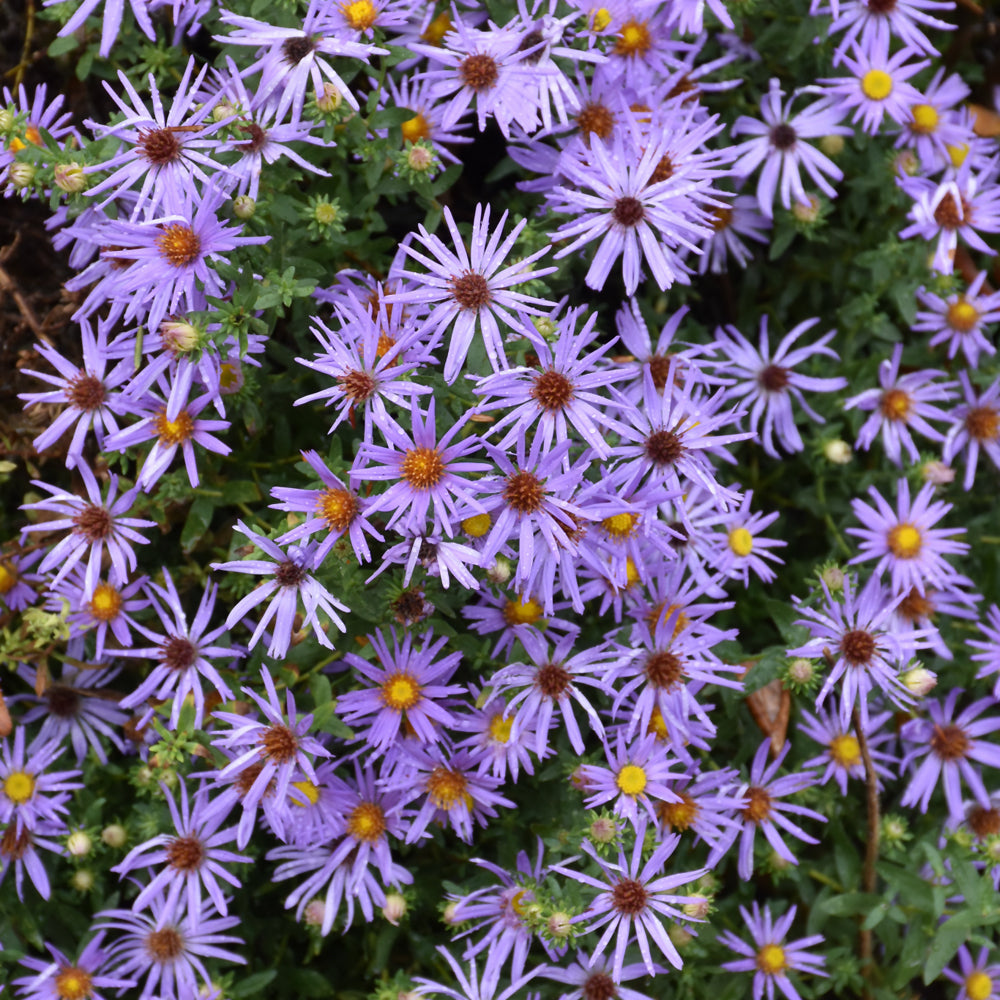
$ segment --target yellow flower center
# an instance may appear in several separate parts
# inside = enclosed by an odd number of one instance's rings
[[[841,766],[847,768],[857,765],[861,760],[861,755],[859,741],[851,734],[841,734],[831,740],[829,746],[829,752],[832,759]]]
[[[224,362],[221,366],[219,380],[221,390],[228,391],[234,390],[238,387],[241,374],[237,366],[231,362]]]
[[[508,600],[503,610],[503,617],[508,625],[534,625],[540,618],[543,610],[541,605],[531,597]]]
[[[891,76],[883,70],[872,69],[865,73],[861,80],[861,88],[866,97],[872,100],[881,101],[885,99],[892,93],[893,83]]]
[[[782,972],[787,966],[784,949],[775,944],[769,944],[761,948],[757,955],[756,963],[759,970],[768,975],[776,975]]]
[[[14,771],[4,781],[3,790],[7,797],[16,805],[24,804],[32,797],[35,786],[35,780],[33,776],[23,771]]]
[[[912,524],[903,522],[890,529],[887,539],[888,546],[893,555],[902,559],[911,559],[918,555],[922,546],[922,537],[919,530]]]
[[[948,306],[946,317],[948,325],[957,332],[966,333],[970,331],[977,325],[980,315],[979,311],[965,299],[960,297]]]
[[[946,147],[952,166],[956,168],[960,167],[967,157],[969,150],[969,146],[964,143],[956,145],[947,145]]]
[[[75,967],[66,967],[61,969],[54,982],[57,996],[62,1000],[85,1000],[93,996],[91,985],[91,976],[83,970]]]
[[[353,2],[342,4],[340,9],[349,27],[360,32],[370,29],[377,19],[378,11],[374,4],[369,0],[355,0]]]
[[[160,228],[164,230],[155,240],[162,256],[171,266],[179,268],[191,264],[198,259],[201,253],[201,240],[191,227],[177,222]]]
[[[89,609],[92,616],[99,621],[110,622],[118,616],[122,603],[122,597],[118,590],[108,583],[101,583],[96,588],[89,604]]]
[[[503,713],[499,713],[492,718],[489,724],[489,732],[491,739],[495,742],[505,744],[509,741],[513,722],[513,717],[504,717]]]
[[[682,801],[678,802],[660,802],[657,809],[658,815],[664,825],[671,829],[683,832],[690,828],[693,822],[697,819],[699,808],[695,800],[684,793],[680,793]]]
[[[753,538],[750,532],[745,528],[740,527],[732,530],[729,534],[728,539],[728,543],[731,550],[735,555],[742,558],[750,555],[753,547]]]
[[[312,782],[307,780],[293,782],[292,785],[303,795],[307,801],[306,803],[293,799],[293,802],[297,805],[304,808],[306,804],[311,805],[315,805],[319,799],[319,788]]]
[[[912,398],[904,389],[892,388],[883,393],[880,400],[879,408],[883,416],[889,420],[896,421],[905,421],[912,409]]]
[[[416,490],[429,490],[441,480],[445,472],[445,465],[436,449],[423,447],[417,447],[406,452],[401,467],[401,476]]]
[[[194,429],[194,424],[193,420],[186,410],[179,411],[175,420],[168,420],[165,409],[155,418],[154,425],[156,431],[162,444],[166,446],[175,446],[182,443],[190,438]]]
[[[659,708],[654,706],[647,729],[647,733],[655,733],[658,740],[664,741],[668,738],[668,733],[665,721]]]
[[[613,541],[622,542],[634,534],[636,526],[639,520],[639,515],[632,513],[621,513],[609,517],[602,520],[601,525]]]
[[[461,523],[462,529],[470,536],[474,538],[479,538],[484,536],[489,531],[491,523],[491,518],[489,514],[483,513],[464,519]]]
[[[591,20],[591,29],[595,32],[601,32],[609,25],[612,19],[612,15],[607,9],[602,7],[593,12]]]
[[[993,984],[991,979],[985,972],[977,970],[972,972],[966,977],[965,984],[966,992],[969,1000],[987,1000],[991,995],[993,991]]]
[[[347,823],[348,831],[355,839],[369,843],[378,840],[385,832],[384,812],[378,804],[367,802],[361,802],[351,813]]]
[[[401,712],[414,706],[421,699],[421,688],[419,684],[411,675],[404,673],[397,673],[390,676],[384,683],[381,690],[381,697],[384,704],[394,711]]]
[[[0,594],[7,594],[13,589],[18,580],[18,574],[11,563],[0,562]]]
[[[640,582],[641,578],[635,563],[631,557],[627,557],[626,562],[626,586],[630,587]]]
[[[403,139],[412,143],[414,143],[421,139],[428,139],[430,135],[430,127],[425,117],[420,112],[416,116],[402,123],[401,127]]]
[[[913,119],[911,126],[911,131],[920,134],[930,134],[936,130],[939,120],[939,116],[934,107],[928,104],[918,104],[911,108]]]
[[[426,785],[427,791],[432,804],[437,808],[447,810],[453,807],[460,799],[465,801],[466,805],[471,808],[472,800],[467,790],[467,782],[463,774],[439,765],[428,775]]]
[[[315,507],[316,514],[323,519],[332,530],[343,532],[347,530],[357,513],[359,504],[353,492],[343,489],[330,488],[325,490],[318,496]]]
[[[630,20],[623,25],[618,39],[614,48],[614,53],[619,56],[631,57],[637,55],[642,55],[652,47],[652,39],[649,29],[645,22]]]
[[[617,773],[616,784],[625,795],[636,796],[643,792],[647,783],[647,777],[644,769],[640,766],[632,764],[627,764]]]
[[[453,27],[449,13],[445,11],[436,16],[430,23],[421,36],[421,40],[432,45],[440,45],[444,36]]]

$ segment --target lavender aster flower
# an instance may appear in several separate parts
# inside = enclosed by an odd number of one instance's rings
[[[788,1000],[802,1000],[787,973],[788,969],[813,975],[824,976],[825,957],[810,954],[806,950],[824,941],[823,935],[815,935],[789,942],[784,941],[798,909],[794,905],[781,917],[774,921],[768,906],[761,910],[754,901],[752,914],[744,906],[739,908],[755,945],[750,946],[733,933],[726,931],[717,936],[718,942],[746,958],[722,964],[721,969],[739,972],[754,972],[753,989],[753,1000],[761,1000],[766,990],[768,1000],[773,1000],[776,985]]]
[[[470,960],[468,974],[445,948],[439,946],[438,951],[445,957],[459,985],[458,990],[421,977],[415,977],[416,988],[414,992],[421,996],[429,994],[446,996],[451,1000],[510,1000],[514,997],[520,995],[525,985],[542,970],[537,968],[517,978],[505,989],[497,994],[496,989],[499,984],[496,978],[480,980],[474,959]]]
[[[997,674],[994,684],[993,693],[994,698],[1000,698],[1000,607],[994,604],[988,610],[984,620],[979,621],[979,631],[983,639],[967,639],[967,645],[981,651],[971,655],[970,659],[981,664],[975,680],[985,679]]]
[[[102,30],[99,53],[102,58],[107,58],[120,31],[125,5],[121,0],[81,0],[69,19],[58,32],[60,36],[72,35],[83,26],[87,18],[96,12],[103,2]],[[128,0],[129,7],[139,27],[150,40],[156,41],[156,34],[150,16],[149,0]],[[44,6],[65,2],[65,0],[45,0]]]
[[[740,790],[747,803],[740,815],[743,825],[740,840],[739,877],[747,883],[753,874],[753,844],[759,828],[780,858],[792,865],[799,863],[780,834],[782,830],[807,844],[820,843],[789,818],[788,813],[825,823],[827,818],[813,809],[778,801],[816,783],[816,775],[812,772],[777,776],[778,771],[792,747],[791,743],[785,743],[777,757],[768,764],[767,756],[771,748],[771,739],[766,738],[753,756],[749,780]]]
[[[589,954],[581,950],[576,952],[573,964],[566,968],[554,966],[544,966],[539,974],[543,977],[563,984],[572,988],[560,995],[559,1000],[649,1000],[653,1000],[648,995],[620,984],[631,980],[648,977],[649,973],[643,963],[623,965],[617,978],[613,976],[614,970],[604,957]],[[667,971],[654,965],[654,975],[660,975]]]
[[[984,326],[1000,320],[1000,291],[983,294],[982,289],[987,276],[987,271],[980,271],[964,292],[952,294],[945,299],[930,290],[920,289],[917,300],[928,309],[917,312],[912,330],[933,333],[929,343],[932,347],[946,343],[948,347],[948,359],[954,359],[960,349],[970,367],[976,368],[981,354],[993,356],[997,350],[985,334]]]
[[[350,610],[338,600],[311,574],[317,564],[315,555],[316,543],[293,545],[286,552],[272,541],[248,528],[241,520],[234,527],[272,559],[242,560],[211,564],[212,569],[270,577],[239,601],[231,610],[224,626],[229,629],[242,620],[250,609],[272,598],[251,636],[250,647],[256,646],[273,619],[274,623],[268,649],[268,656],[281,657],[285,655],[291,643],[295,617],[300,598],[305,612],[303,626],[311,625],[316,639],[327,648],[333,648],[318,614],[320,610],[341,633],[347,629],[338,613]]]
[[[942,969],[944,977],[961,986],[955,1000],[996,1000],[1000,986],[1000,964],[987,962],[991,947],[984,945],[980,950],[978,955],[974,961],[967,945],[959,945],[958,954],[959,971],[949,968]]]
[[[9,823],[18,829],[37,829],[44,821],[63,822],[62,817],[66,812],[71,792],[84,786],[73,779],[82,776],[79,770],[47,771],[51,764],[63,753],[64,747],[56,742],[36,739],[25,749],[25,728],[18,725],[13,734],[13,747],[5,737],[0,744],[0,822]]]
[[[134,980],[104,974],[103,969],[109,956],[103,946],[104,933],[98,933],[87,944],[75,961],[47,941],[46,948],[51,956],[51,961],[24,956],[18,964],[34,974],[10,981],[18,990],[18,996],[23,1000],[106,1000],[106,995],[98,991],[112,989],[123,990],[136,985]]]
[[[805,762],[803,768],[826,767],[818,782],[823,785],[835,778],[842,796],[848,794],[848,778],[865,781],[866,772],[857,735],[841,724],[833,712],[821,709],[815,716],[802,708],[799,731],[824,747],[823,753]],[[870,717],[867,725],[863,728],[879,786],[882,779],[892,780],[898,762],[895,756],[876,749],[879,745],[895,739],[893,733],[880,731],[891,718],[891,713],[884,712]]]
[[[37,849],[41,848],[59,855],[65,855],[65,850],[61,842],[67,831],[65,822],[40,821],[34,829],[15,822],[8,823],[0,834],[0,886],[10,869],[14,868],[15,886],[18,899],[23,902],[23,881],[26,872],[40,896],[47,901],[52,893],[48,873]]]
[[[968,492],[974,482],[980,451],[985,452],[996,468],[1000,470],[1000,378],[996,379],[982,393],[974,390],[967,372],[961,371],[958,375],[964,399],[951,414],[953,422],[947,432],[942,452],[942,461],[949,463],[964,450],[966,468],[962,487]]]

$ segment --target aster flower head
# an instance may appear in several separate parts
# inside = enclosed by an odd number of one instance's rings
[[[95,637],[95,655],[99,658],[103,655],[109,632],[119,646],[128,647],[132,641],[132,631],[137,625],[133,615],[147,606],[150,600],[140,593],[146,581],[144,576],[118,586],[105,579],[99,580],[88,599],[85,595],[84,571],[78,566],[51,591],[47,600],[50,610],[61,611],[63,599],[69,600],[71,610],[68,616],[72,636],[78,636],[91,631]]]
[[[116,0],[82,0],[59,32],[60,36],[72,35],[82,27],[89,16],[96,14],[97,9],[103,4],[101,41],[99,53],[102,58],[108,57],[120,31],[125,4]],[[156,33],[151,19],[148,0],[128,0],[130,10],[138,26],[150,41],[156,41]],[[44,6],[66,2],[66,0],[45,0]]]
[[[945,977],[961,987],[955,1000],[995,1000],[1000,992],[1000,963],[989,962],[990,946],[984,945],[974,960],[968,946],[962,943],[957,952],[958,969],[946,968],[942,970]]]
[[[552,273],[556,267],[535,268],[531,266],[549,251],[547,246],[521,259],[508,263],[511,251],[528,220],[522,219],[504,239],[502,235],[508,212],[503,213],[494,231],[490,233],[490,207],[476,203],[469,250],[448,207],[444,208],[443,216],[455,249],[450,250],[439,237],[430,233],[421,225],[413,238],[423,249],[416,249],[406,241],[400,250],[426,268],[426,273],[407,271],[398,260],[393,276],[407,279],[408,288],[386,296],[386,302],[419,303],[433,307],[424,324],[429,334],[449,330],[449,347],[444,367],[444,378],[449,384],[456,380],[468,355],[477,327],[483,339],[488,359],[495,370],[506,368],[507,364],[498,320],[510,329],[520,330],[520,314],[539,315],[552,302],[514,290],[516,286]]]
[[[849,778],[864,782],[866,773],[859,740],[851,728],[842,725],[834,712],[822,708],[815,715],[802,708],[799,731],[825,748],[821,754],[806,761],[802,768],[825,767],[818,783],[825,784],[835,779],[842,795],[847,795]],[[899,761],[895,756],[878,749],[879,745],[894,741],[894,734],[881,729],[891,718],[891,713],[885,712],[871,716],[864,732],[879,785],[884,779],[892,780]]]
[[[868,490],[875,506],[855,498],[851,508],[864,527],[847,529],[848,533],[860,538],[860,554],[849,561],[851,565],[878,558],[875,573],[879,580],[888,570],[891,576],[891,589],[894,594],[907,593],[914,589],[922,594],[929,584],[946,587],[956,576],[956,570],[943,558],[947,555],[963,555],[969,551],[968,543],[954,541],[954,535],[964,534],[965,528],[943,528],[933,527],[951,510],[952,505],[934,498],[934,483],[926,483],[911,503],[909,482],[902,478],[897,481],[897,509],[893,510],[874,486]]]
[[[303,627],[311,625],[316,639],[327,648],[333,648],[318,612],[341,632],[345,631],[345,626],[338,612],[349,612],[348,608],[333,596],[312,574],[317,567],[316,552],[317,543],[301,543],[284,550],[274,542],[248,528],[241,520],[234,528],[244,535],[270,559],[242,560],[211,564],[211,569],[270,577],[234,605],[226,620],[225,627],[230,628],[239,623],[250,610],[265,601],[270,601],[251,637],[250,647],[254,647],[274,620],[267,655],[278,657],[284,656],[291,643],[295,617],[300,599],[304,610]]]
[[[17,726],[11,738],[4,738],[0,744],[0,822],[9,823],[18,830],[38,828],[44,821],[63,822],[71,792],[84,786],[73,779],[82,776],[79,770],[49,771],[49,767],[62,753],[64,748],[59,742],[36,739],[26,748],[24,726]]]
[[[704,869],[663,875],[665,864],[680,843],[680,836],[670,834],[660,842],[646,862],[642,861],[645,827],[641,826],[636,834],[634,846],[629,856],[621,848],[616,862],[609,862],[599,857],[589,842],[584,842],[583,849],[601,869],[603,880],[557,865],[552,870],[599,891],[585,912],[577,921],[587,923],[583,931],[588,933],[605,928],[591,956],[600,957],[614,938],[615,943],[612,978],[617,982],[621,977],[626,949],[633,942],[637,942],[647,973],[655,974],[650,945],[650,940],[674,968],[683,968],[682,959],[664,927],[664,917],[675,923],[687,919],[679,907],[700,900],[696,897],[676,894],[673,890],[696,880],[708,872]]]
[[[31,547],[23,551],[13,546],[0,551],[0,605],[13,612],[19,612],[32,604],[38,598],[38,590],[43,584],[43,576],[31,570],[36,565],[45,553],[40,550],[32,551]]]
[[[808,198],[799,173],[803,167],[815,184],[830,198],[836,198],[836,192],[827,178],[838,181],[843,177],[841,170],[824,154],[804,140],[821,138],[828,135],[846,135],[852,133],[850,127],[841,125],[842,113],[832,107],[828,98],[816,101],[793,116],[791,111],[797,92],[783,103],[784,93],[777,79],[772,78],[767,94],[760,100],[763,122],[741,115],[732,127],[732,135],[747,134],[755,137],[736,146],[733,152],[737,158],[732,168],[736,176],[747,177],[763,164],[757,188],[757,202],[761,212],[768,220],[772,217],[775,194],[780,192],[781,205],[790,210],[792,197],[798,204],[808,204]]]
[[[65,856],[65,849],[61,841],[67,833],[66,823],[61,821],[41,820],[33,828],[11,821],[0,833],[0,886],[12,868],[14,872],[15,888],[18,899],[23,902],[23,886],[25,873],[42,899],[49,900],[51,893],[51,886],[46,867],[38,849],[42,849],[61,856]]]
[[[990,606],[983,620],[979,621],[979,629],[982,639],[968,639],[967,644],[978,652],[971,655],[970,659],[981,664],[976,676],[976,681],[995,676],[993,694],[994,698],[1000,698],[1000,607],[994,604]]]
[[[984,327],[1000,320],[1000,291],[984,293],[983,288],[987,275],[987,271],[980,271],[964,292],[953,293],[945,298],[927,289],[918,290],[918,301],[927,309],[917,312],[912,330],[932,333],[929,346],[947,345],[948,359],[952,360],[961,351],[970,368],[976,368],[981,355],[995,355],[996,348],[986,335]]]
[[[105,974],[108,955],[103,945],[104,933],[98,933],[84,947],[75,961],[51,944],[45,943],[52,960],[39,959],[29,956],[23,957],[18,964],[32,973],[10,982],[18,988],[18,996],[23,1000],[105,1000],[106,995],[98,991],[127,989],[135,985],[135,981]]]
[[[443,946],[437,949],[446,959],[459,986],[458,989],[421,977],[416,977],[414,981],[416,985],[414,992],[418,995],[444,996],[452,1000],[509,1000],[520,995],[526,984],[541,972],[540,968],[533,969],[527,973],[514,979],[510,985],[499,993],[495,992],[500,982],[495,976],[480,976],[474,959],[469,960],[468,969],[464,968]]]
[[[964,399],[951,413],[952,423],[947,431],[942,452],[942,460],[950,464],[963,450],[966,469],[962,487],[967,491],[971,489],[975,478],[980,452],[984,452],[996,468],[1000,469],[1000,378],[995,379],[982,393],[975,390],[966,371],[961,371],[958,376]]]
[[[559,1000],[630,1000],[653,1000],[649,996],[622,984],[638,978],[646,978],[649,974],[644,963],[623,964],[617,979],[613,975],[614,969],[605,957],[593,955],[579,949],[574,956],[574,963],[568,967],[546,966],[539,973],[542,977],[562,984],[569,988],[560,995]],[[660,975],[668,971],[654,965],[654,975]]]
[[[749,946],[733,932],[725,931],[717,936],[718,942],[746,958],[722,964],[721,968],[733,972],[754,972],[753,1000],[761,1000],[765,992],[769,1000],[773,1000],[776,985],[788,1000],[802,1000],[788,974],[788,970],[826,977],[825,958],[821,955],[810,954],[807,950],[824,941],[823,935],[815,935],[789,942],[784,941],[796,916],[797,907],[793,905],[784,915],[775,920],[767,906],[761,909],[755,901],[751,912],[741,906],[740,911],[754,944]]]
[[[1000,746],[981,738],[1000,729],[1000,716],[980,717],[989,709],[996,707],[992,697],[978,699],[956,714],[958,699],[965,693],[958,687],[951,689],[943,702],[933,699],[925,701],[928,719],[917,718],[904,723],[900,733],[904,746],[909,745],[902,760],[903,770],[909,768],[922,757],[921,765],[912,770],[911,778],[901,801],[903,806],[916,806],[925,813],[938,783],[942,784],[950,816],[957,821],[965,815],[960,783],[965,782],[982,808],[990,809],[993,803],[976,763],[1000,769]]]
[[[859,431],[856,441],[858,447],[867,449],[880,432],[887,457],[897,465],[901,465],[901,450],[905,449],[912,463],[919,460],[919,453],[911,435],[911,429],[932,441],[943,441],[943,435],[929,424],[927,420],[946,420],[948,415],[933,403],[951,400],[953,383],[942,383],[934,381],[944,372],[926,369],[899,376],[899,368],[903,350],[902,344],[897,344],[890,359],[883,360],[879,367],[880,388],[867,390],[846,400],[843,405],[846,410],[856,407],[872,412]]]

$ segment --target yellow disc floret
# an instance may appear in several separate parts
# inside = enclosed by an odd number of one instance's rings
[[[738,527],[729,532],[728,541],[730,550],[738,557],[744,558],[750,555],[753,547],[753,538],[750,532],[746,528]]]
[[[779,945],[769,944],[761,948],[757,955],[757,965],[758,969],[768,975],[776,975],[782,972],[787,966],[785,952]]]
[[[829,746],[830,757],[838,764],[845,768],[854,766],[861,762],[860,744],[856,737],[850,734],[840,734],[831,740]]]
[[[409,674],[400,672],[391,675],[382,685],[381,696],[383,703],[392,710],[400,712],[413,707],[421,698],[421,688],[418,682]]]
[[[891,76],[883,70],[871,69],[865,73],[861,80],[861,88],[866,97],[872,100],[879,101],[885,100],[891,93],[893,89],[893,82]]]
[[[647,783],[647,775],[642,767],[634,764],[628,764],[621,768],[616,777],[616,783],[619,789],[626,795],[635,796],[643,792]]]
[[[16,805],[20,805],[26,802],[32,797],[35,787],[35,780],[33,776],[23,771],[14,771],[4,780],[3,789],[6,796]]]
[[[980,970],[976,970],[969,974],[965,980],[965,990],[969,1000],[987,1000],[993,994],[993,984],[991,978],[984,972]]]
[[[888,534],[887,544],[892,554],[901,559],[912,559],[918,555],[922,547],[922,537],[919,529],[912,524],[904,522],[892,528]]]

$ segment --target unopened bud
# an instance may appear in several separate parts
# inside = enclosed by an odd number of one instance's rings
[[[314,899],[307,904],[303,913],[303,922],[309,926],[321,926],[324,920],[326,912],[326,907],[325,902],[321,899]]]
[[[165,320],[160,325],[160,332],[165,346],[175,353],[180,354],[188,353],[198,347],[201,339],[199,330],[191,324],[183,320]]]
[[[511,562],[502,556],[498,556],[491,567],[487,571],[487,575],[490,581],[499,585],[505,584],[510,579],[512,572]]]
[[[9,110],[5,108],[0,108],[0,134],[8,134],[13,130],[15,118],[14,114]]]
[[[771,869],[776,872],[781,872],[791,867],[792,863],[780,855],[775,851],[772,850],[769,855],[768,862]]]
[[[791,661],[788,667],[788,676],[790,680],[798,684],[807,684],[813,679],[815,672],[814,665],[810,660],[803,658],[798,658]]]
[[[71,887],[78,891],[83,892],[88,892],[94,887],[95,879],[93,872],[88,869],[78,869],[72,876],[70,880]]]
[[[101,833],[101,840],[107,846],[114,848],[121,848],[126,844],[128,837],[126,829],[121,824],[110,824],[103,829]]]
[[[36,170],[33,164],[22,162],[15,162],[10,166],[9,176],[12,186],[17,189],[23,189],[28,187],[34,182],[36,175]]]
[[[413,171],[422,173],[430,169],[434,163],[434,155],[432,151],[425,146],[417,144],[411,146],[406,155],[407,166]]]
[[[332,113],[339,109],[343,101],[343,96],[338,88],[333,84],[325,81],[321,92],[316,92],[316,104],[319,110],[326,114]]]
[[[67,164],[57,164],[54,169],[54,178],[56,186],[61,190],[69,194],[78,193],[86,188],[88,181],[81,165],[74,162]]]
[[[806,194],[806,202],[795,201],[791,210],[795,219],[800,222],[810,224],[816,222],[819,217],[821,205],[819,198],[811,194]]]
[[[555,939],[565,939],[569,937],[572,929],[571,915],[562,911],[557,911],[548,918],[546,925],[549,932]]]
[[[936,687],[937,677],[935,673],[923,667],[916,667],[904,673],[901,679],[906,688],[918,697],[923,697]]]
[[[949,484],[954,481],[956,472],[954,468],[941,461],[936,460],[932,460],[923,464],[921,468],[921,472],[925,482],[938,486]]]
[[[918,174],[920,169],[919,159],[912,150],[901,150],[895,157],[893,163],[894,169],[897,174],[901,176],[914,176]]]
[[[684,950],[694,938],[690,931],[678,924],[672,924],[668,930],[668,935],[671,941],[678,950]]]
[[[251,219],[255,215],[256,205],[255,200],[248,195],[244,194],[236,197],[233,201],[233,211],[237,218],[244,221]]]
[[[607,844],[613,842],[618,833],[618,828],[614,820],[604,817],[600,817],[592,822],[589,829],[589,838],[596,843],[603,844]]]
[[[825,584],[831,595],[838,593],[843,589],[846,577],[843,569],[838,566],[831,566],[824,569],[820,574],[820,578]]]
[[[821,139],[819,144],[822,151],[828,156],[835,157],[843,151],[845,145],[845,141],[843,135],[827,135]]]
[[[881,825],[881,835],[883,839],[890,843],[899,843],[903,841],[907,838],[908,830],[908,826],[906,822],[902,817],[896,816],[886,816]]]
[[[68,853],[74,857],[84,857],[92,851],[93,843],[91,838],[85,831],[79,830],[69,834],[66,843],[66,848]]]
[[[386,920],[396,927],[407,911],[407,904],[405,899],[400,893],[390,893],[387,894],[385,903],[382,908],[382,913]]]
[[[458,908],[458,904],[456,901],[452,901],[447,903],[442,913],[442,921],[449,926],[454,926],[459,921],[456,921],[456,913]]]
[[[686,916],[697,919],[705,919],[710,911],[710,901],[706,898],[694,898],[690,902],[683,904],[682,911]]]
[[[824,455],[828,461],[834,464],[843,465],[851,461],[853,454],[852,450],[849,444],[841,439],[836,439],[827,442],[824,446]]]
[[[538,333],[544,337],[551,337],[557,332],[557,324],[550,318],[543,316],[532,317],[532,322]]]
[[[216,123],[226,120],[235,116],[236,112],[235,108],[227,101],[223,100],[216,104],[212,112],[212,120]]]

